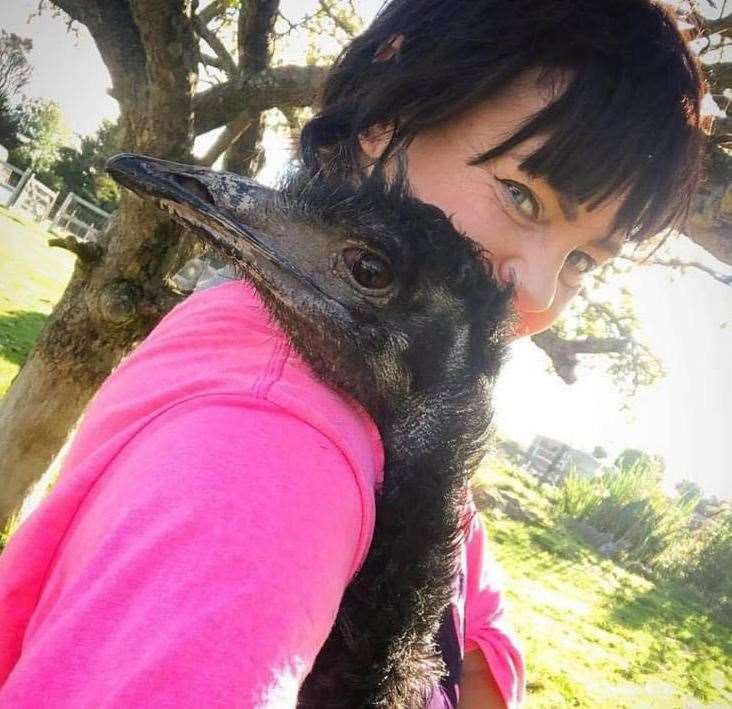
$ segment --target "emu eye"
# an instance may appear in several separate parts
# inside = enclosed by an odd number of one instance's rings
[[[372,252],[357,248],[348,248],[343,251],[343,258],[353,277],[361,287],[372,290],[381,290],[391,285],[393,278],[391,268],[384,258]]]

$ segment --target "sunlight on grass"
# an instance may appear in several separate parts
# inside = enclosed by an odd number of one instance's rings
[[[732,706],[732,632],[707,615],[706,609],[690,590],[669,584],[662,588],[645,578],[632,574],[599,555],[554,515],[557,496],[529,474],[501,460],[487,460],[474,480],[476,503],[498,493],[510,496],[534,522],[518,521],[486,506],[482,511],[494,553],[508,577],[506,593],[513,622],[525,646],[530,696],[526,705],[532,709],[555,709],[559,707],[584,707],[595,709],[641,709],[662,706],[666,709],[720,708]]]
[[[46,318],[63,292],[72,272],[75,258],[70,252],[62,249],[49,247],[46,242],[50,235],[33,222],[0,207],[0,397],[3,396],[34,343]]]

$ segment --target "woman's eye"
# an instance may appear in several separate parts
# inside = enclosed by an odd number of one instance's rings
[[[531,219],[535,219],[539,217],[540,208],[538,202],[531,191],[522,184],[509,180],[499,180],[504,187],[510,198],[520,212],[525,216]]]
[[[597,262],[585,252],[576,250],[570,253],[566,260],[566,264],[580,274],[585,274],[597,267]]]

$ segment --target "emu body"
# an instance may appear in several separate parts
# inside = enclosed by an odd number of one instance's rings
[[[323,381],[360,401],[380,429],[385,455],[384,485],[377,493],[377,517],[373,541],[364,564],[346,590],[332,630],[299,694],[299,708],[422,708],[445,670],[434,639],[449,601],[461,543],[468,481],[482,454],[490,426],[490,387],[502,358],[509,293],[497,286],[477,246],[456,231],[442,212],[411,197],[399,177],[388,183],[377,173],[357,187],[332,184],[297,174],[276,193],[235,175],[133,155],[112,157],[107,169],[118,182],[165,209],[231,260],[243,278],[250,279],[297,351]]]

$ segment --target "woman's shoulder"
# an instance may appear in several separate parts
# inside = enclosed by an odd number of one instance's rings
[[[158,347],[163,343],[180,351],[176,363],[188,363],[187,380],[207,379],[210,390],[232,389],[271,402],[299,417],[329,437],[360,468],[367,461],[378,470],[376,483],[380,482],[383,454],[379,433],[371,418],[358,402],[322,382],[292,347],[282,329],[269,312],[251,284],[240,280],[227,280],[212,287],[196,292],[169,313],[154,332],[154,342],[146,341],[149,347]]]
[[[97,392],[85,416],[85,432],[99,441],[121,433],[125,437],[165,411],[182,404],[198,400],[203,404],[211,396],[229,396],[244,401],[266,400],[319,431],[334,443],[354,468],[366,471],[372,488],[382,480],[383,452],[377,428],[359,404],[321,382],[291,347],[284,333],[271,316],[250,284],[236,280],[194,293],[171,310],[145,339],[128,355]]]

